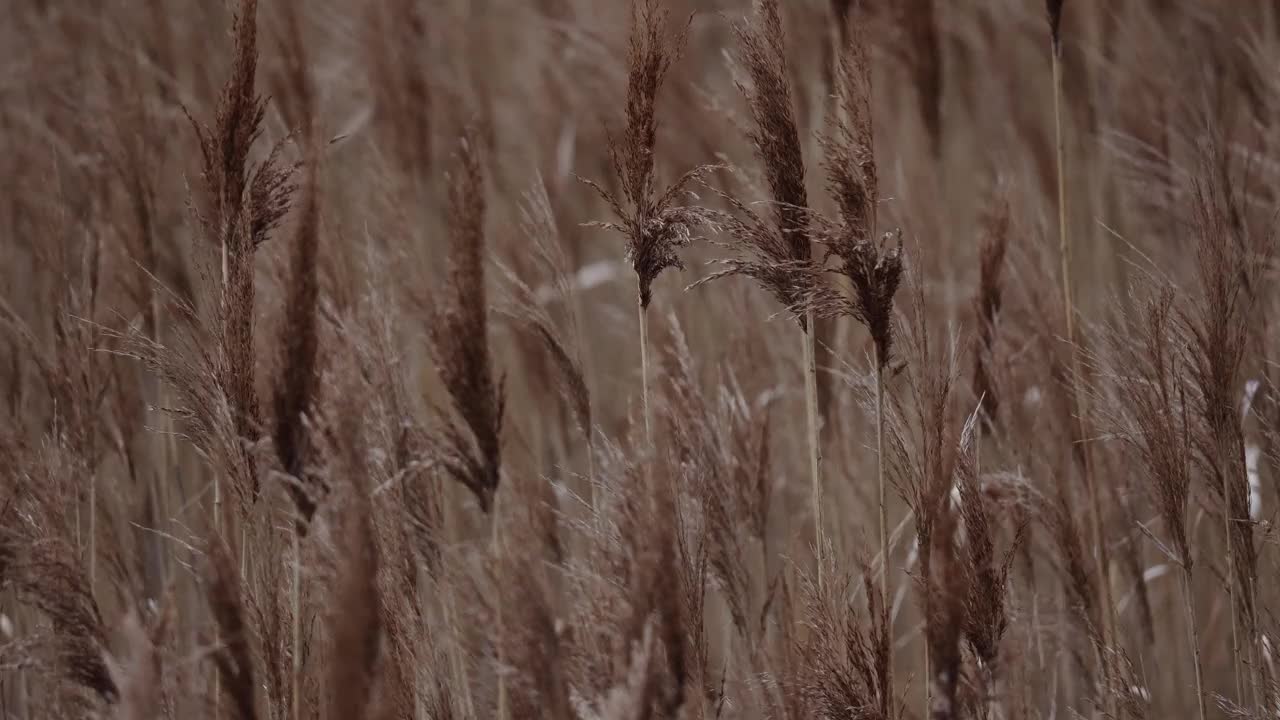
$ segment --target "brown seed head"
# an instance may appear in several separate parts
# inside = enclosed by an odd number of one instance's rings
[[[1046,0],[1047,17],[1053,46],[1055,54],[1061,52],[1061,38],[1060,33],[1062,16],[1065,0]]]
[[[486,512],[500,481],[501,440],[505,403],[502,378],[495,378],[488,339],[488,308],[485,285],[484,182],[474,133],[470,133],[462,141],[457,160],[459,168],[450,178],[449,224],[451,237],[446,296],[440,299],[440,308],[430,329],[434,362],[461,424],[450,420],[441,431],[436,450],[448,474],[473,492]]]

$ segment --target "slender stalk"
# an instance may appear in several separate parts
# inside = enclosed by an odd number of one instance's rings
[[[216,471],[213,477],[213,530],[215,538],[220,538],[222,533],[221,526],[222,506],[219,475]],[[215,666],[213,670],[214,719],[218,720],[221,716],[221,698],[220,675]],[[216,628],[215,626],[214,636],[215,642],[219,642]]]
[[[91,597],[94,593],[96,582],[96,502],[97,491],[96,471],[91,473],[90,482],[89,505],[89,542],[88,553],[89,585]]]
[[[923,666],[924,670],[923,677],[924,705],[922,717],[930,717],[931,702],[932,694],[932,683],[931,664],[926,630],[921,634],[924,639]]]
[[[1206,716],[1206,708],[1198,624],[1195,615],[1192,592],[1192,574],[1190,566],[1185,560],[1182,564],[1182,592],[1189,636],[1192,647],[1199,718],[1205,720]]]
[[[1235,562],[1233,544],[1231,540],[1232,524],[1228,477],[1225,467],[1221,474],[1222,486],[1224,533],[1224,542],[1226,546],[1226,577],[1229,600],[1232,634],[1232,674],[1235,680],[1235,697],[1238,701],[1243,694],[1239,670],[1240,660],[1240,651],[1236,597],[1236,586],[1234,574]],[[1221,462],[1228,455],[1222,450],[1219,442],[1219,457]]]
[[[444,608],[445,622],[452,636],[449,645],[449,656],[455,687],[461,687],[466,717],[476,717],[473,697],[470,684],[467,680],[461,655],[461,640],[455,604],[454,582],[439,582],[444,588]],[[452,543],[458,540],[454,526],[452,507],[447,486],[441,486],[436,478],[437,486],[441,488],[441,521],[446,542]]]
[[[638,311],[642,386],[642,399],[646,446],[646,451],[653,451],[653,442],[649,395],[648,342],[648,321],[646,308],[638,297],[637,307]]]
[[[821,462],[821,452],[819,432],[819,411],[817,397],[816,354],[816,333],[814,312],[811,308],[806,314],[806,332],[802,332],[803,355],[805,366],[804,373],[809,454],[812,490],[813,513],[815,529],[815,552],[820,554],[823,540],[823,531],[821,507],[823,494],[820,468]],[[819,561],[817,567],[817,577],[820,588],[823,582],[822,571],[823,563]]]
[[[891,698],[893,690],[893,653],[894,647],[891,629],[892,615],[889,606],[888,571],[889,561],[889,549],[886,504],[886,486],[883,457],[884,449],[884,382],[883,363],[877,346],[874,359],[876,367],[876,429],[879,538],[881,559],[880,572],[881,607],[887,640],[888,657],[887,666],[886,691]],[[887,713],[890,700],[885,707]]]
[[[1076,340],[1071,265],[1071,251],[1067,221],[1065,175],[1065,153],[1062,117],[1062,85],[1061,44],[1054,42],[1052,60],[1059,231],[1062,287],[1067,340],[1070,348],[1074,379],[1071,386],[1072,400],[1076,409],[1081,443],[1087,443],[1087,406],[1078,389],[1081,368]],[[1096,570],[1104,613],[1102,619],[1102,634],[1104,645],[1114,637],[1115,621],[1108,567],[1108,555],[1101,523],[1101,509],[1088,446],[1084,444],[1082,448],[1083,474],[1090,507],[1090,521],[1092,540],[1095,547]],[[1105,665],[1101,670],[1106,673]]]
[[[301,646],[300,587],[301,577],[300,534],[295,524],[292,536],[294,559],[292,570],[292,591],[291,596],[292,614],[292,648],[291,716],[293,720],[300,720],[300,698],[299,687],[301,675]]]
[[[495,644],[497,650],[498,690],[496,719],[505,720],[508,716],[507,705],[508,694],[503,667],[505,660],[502,643],[500,639]],[[492,517],[492,547],[495,560],[500,558],[502,550],[501,524],[499,514],[498,495],[495,491],[493,500]],[[499,601],[497,605],[497,638],[502,638],[504,634],[503,604]]]
[[[597,509],[596,471],[595,466],[593,433],[592,429],[588,428],[587,433],[586,453],[587,455],[587,477],[589,496],[592,510]]]

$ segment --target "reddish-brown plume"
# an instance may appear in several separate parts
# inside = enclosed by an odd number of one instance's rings
[[[865,563],[861,563],[861,590],[866,599],[866,618],[854,608],[849,599],[855,593],[853,572],[835,563],[833,550],[828,546],[819,554],[819,562],[824,563],[822,584],[806,574],[801,574],[801,618],[807,632],[794,639],[796,655],[802,669],[795,690],[799,695],[806,717],[848,717],[869,720],[889,720],[894,717],[892,691],[883,685],[887,674],[887,630],[884,626],[884,613],[871,569]]]
[[[115,703],[120,693],[106,663],[107,628],[75,546],[72,531],[63,513],[67,499],[62,473],[84,470],[63,447],[38,453],[5,447],[0,439],[0,458],[7,466],[0,476],[6,487],[0,498],[0,581],[15,590],[17,601],[38,611],[50,623],[52,632],[45,641],[52,656],[53,668],[41,669],[53,676],[59,676],[97,695],[104,702]]]
[[[829,130],[823,141],[828,191],[839,209],[839,220],[819,222],[819,238],[827,247],[827,258],[838,258],[837,271],[848,279],[853,292],[852,297],[825,284],[811,281],[804,300],[820,317],[852,316],[868,328],[876,348],[878,366],[887,367],[892,358],[894,298],[902,278],[903,264],[901,232],[886,233],[877,240],[878,171],[875,157],[872,112],[872,93],[869,60],[861,28],[851,28],[837,67],[837,96],[828,117]]]
[[[960,493],[960,518],[963,522],[964,540],[960,562],[967,577],[962,623],[966,640],[983,664],[994,674],[1000,659],[1001,643],[1011,620],[1007,601],[1012,563],[1025,538],[1027,527],[1024,522],[1013,527],[1012,538],[1002,556],[997,556],[996,543],[1000,511],[983,487],[978,474],[976,440],[978,414],[971,415],[962,432],[954,469],[955,483]]]
[[[485,189],[476,135],[470,132],[460,143],[455,170],[449,177],[449,210],[450,246],[445,296],[439,299],[440,307],[430,328],[433,361],[460,422],[446,421],[437,444],[444,468],[450,476],[473,492],[483,509],[488,510],[499,483],[501,464],[501,439],[505,402],[502,378],[495,378],[488,336],[488,309],[485,274],[486,251],[485,222]]]
[[[786,56],[785,34],[777,0],[762,0],[756,4],[752,19],[734,25],[738,43],[738,60],[752,81],[738,86],[746,99],[752,124],[747,133],[770,190],[771,218],[756,212],[747,202],[726,192],[717,191],[733,212],[716,213],[716,223],[730,239],[728,246],[736,256],[718,261],[724,267],[694,285],[737,274],[752,278],[788,311],[807,332],[806,312],[809,296],[822,290],[829,292],[820,268],[811,262],[810,215],[805,178],[805,167]]]
[[[1196,183],[1192,189],[1193,226],[1196,236],[1196,259],[1200,296],[1184,320],[1191,334],[1189,371],[1199,391],[1195,406],[1204,430],[1198,446],[1210,475],[1208,488],[1217,495],[1228,520],[1234,591],[1247,633],[1251,633],[1256,618],[1254,602],[1258,555],[1249,508],[1249,482],[1246,469],[1243,420],[1238,404],[1248,338],[1260,283],[1273,251],[1273,228],[1257,229],[1243,222],[1245,215],[1243,200],[1225,173]]]
[[[278,342],[281,362],[274,398],[274,442],[281,465],[290,478],[287,485],[300,515],[300,526],[305,526],[314,514],[321,490],[320,483],[306,467],[311,450],[304,420],[318,399],[319,383],[319,339],[318,326],[319,282],[318,263],[320,230],[322,148],[316,126],[313,83],[307,71],[307,58],[295,7],[288,5],[285,9],[289,35],[290,81],[297,101],[295,110],[309,158],[299,211],[288,251],[289,263],[283,321]]]
[[[753,126],[749,136],[764,171],[774,203],[775,223],[785,242],[786,253],[772,259],[780,261],[804,261],[810,258],[811,248],[807,232],[805,167],[794,109],[786,56],[785,34],[777,0],[762,0],[756,4],[753,20],[735,25],[734,31],[738,39],[740,60],[750,75],[752,86],[740,88],[747,99]]]
[[[710,215],[700,207],[679,205],[677,201],[689,185],[711,170],[711,166],[698,166],[687,172],[660,194],[656,188],[655,169],[657,134],[657,95],[672,65],[679,57],[688,32],[687,25],[673,37],[668,36],[669,13],[660,0],[631,0],[632,25],[628,57],[628,82],[626,108],[626,127],[621,140],[610,137],[608,149],[616,180],[621,189],[621,198],[597,182],[580,178],[608,204],[616,217],[617,222],[596,222],[591,225],[623,234],[626,238],[626,256],[637,277],[640,306],[648,308],[653,281],[667,268],[685,268],[677,252],[692,242],[696,230],[710,221]]]
[[[256,93],[257,52],[257,0],[242,0],[234,21],[233,64],[217,107],[214,127],[208,127],[191,118],[202,152],[204,182],[210,208],[201,217],[203,228],[222,267],[221,296],[217,304],[219,321],[219,381],[229,400],[237,432],[243,438],[256,439],[262,425],[255,386],[254,321],[254,260],[256,249],[265,242],[287,212],[293,195],[293,168],[282,163],[283,144],[279,142],[259,165],[250,167],[248,155],[261,133],[267,102]],[[256,475],[252,492],[257,493]]]

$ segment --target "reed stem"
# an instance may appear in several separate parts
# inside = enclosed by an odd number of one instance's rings
[[[498,686],[496,719],[501,720],[506,720],[508,716],[508,692],[506,682],[506,675],[503,668],[505,657],[502,642],[505,633],[502,602],[500,600],[497,604],[496,643],[497,653],[497,674]],[[501,562],[502,552],[501,524],[499,515],[498,494],[496,491],[493,498],[492,517],[492,546],[493,556],[496,562]]]
[[[804,372],[807,424],[807,432],[812,490],[813,513],[815,530],[815,546],[814,551],[819,560],[817,567],[818,586],[822,588],[823,574],[821,556],[823,540],[823,531],[821,507],[823,494],[821,475],[821,455],[816,366],[816,333],[814,312],[810,309],[806,313],[806,331],[802,331],[803,354],[805,367]]]
[[[889,605],[888,571],[889,563],[889,548],[886,503],[886,486],[883,457],[884,447],[884,386],[883,359],[877,346],[875,353],[876,390],[875,394],[876,410],[877,481],[880,554],[881,558],[880,573],[881,608],[883,615],[883,626],[887,636],[886,640],[888,657],[887,664],[886,691],[891,699],[893,691],[893,662],[894,646],[891,628],[892,616]],[[885,713],[889,710],[890,700],[886,702]]]
[[[300,534],[296,524],[292,536],[294,559],[292,570],[292,591],[291,595],[292,615],[292,661],[291,670],[292,674],[291,691],[291,716],[293,720],[300,720],[300,696],[299,687],[301,676],[301,619],[300,615],[301,577]]]
[[[1192,573],[1188,562],[1184,560],[1182,564],[1182,591],[1190,641],[1192,646],[1198,710],[1198,717],[1202,720],[1206,719],[1206,708],[1198,624],[1195,615],[1192,591]]]
[[[1224,524],[1224,542],[1226,546],[1226,578],[1229,600],[1232,635],[1232,672],[1235,682],[1235,698],[1238,702],[1243,697],[1243,692],[1239,670],[1240,662],[1240,652],[1235,575],[1235,555],[1231,535],[1232,527],[1230,491],[1227,473],[1224,466],[1222,477],[1223,520]],[[1221,447],[1222,443],[1219,443],[1218,459],[1225,466],[1226,453]]]
[[[1081,379],[1081,367],[1076,339],[1071,266],[1071,247],[1068,233],[1065,176],[1065,148],[1062,117],[1062,71],[1061,44],[1055,41],[1053,45],[1052,62],[1058,206],[1059,241],[1063,300],[1067,341],[1069,345],[1073,374],[1071,389],[1072,401],[1075,406],[1080,436],[1083,473],[1089,504],[1092,541],[1095,548],[1096,571],[1102,603],[1102,639],[1104,644],[1115,641],[1115,620],[1109,576],[1109,561],[1101,521],[1101,509],[1088,446],[1087,406],[1077,387]],[[1108,672],[1105,663],[1101,669],[1105,677]]]
[[[638,297],[637,306],[638,312],[642,389],[642,406],[646,445],[646,452],[653,452],[653,441],[649,394],[648,341],[648,325],[647,310],[642,301]]]

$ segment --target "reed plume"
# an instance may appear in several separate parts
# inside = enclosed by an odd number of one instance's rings
[[[1242,647],[1252,659],[1257,643],[1255,592],[1258,556],[1249,509],[1249,483],[1245,457],[1243,419],[1237,404],[1249,329],[1262,278],[1263,268],[1269,263],[1274,242],[1272,228],[1260,231],[1243,222],[1242,200],[1227,174],[1209,171],[1192,186],[1192,225],[1196,239],[1196,265],[1199,295],[1182,318],[1188,333],[1189,374],[1197,390],[1192,400],[1201,429],[1196,449],[1210,478],[1209,487],[1218,497],[1223,515],[1224,540],[1227,548],[1228,586],[1233,612],[1233,651],[1237,663],[1247,662],[1241,657]],[[1259,689],[1256,669],[1253,675],[1255,692]]]
[[[318,136],[313,83],[308,73],[309,59],[302,39],[297,7],[288,4],[285,8],[287,31],[287,55],[290,87],[295,100],[291,106],[308,158],[300,205],[288,252],[289,264],[283,322],[277,342],[281,368],[275,388],[273,440],[280,464],[289,477],[287,486],[299,513],[299,528],[304,529],[314,513],[324,485],[307,467],[311,452],[305,420],[319,398],[319,344],[318,309],[320,296],[318,267],[321,197],[321,142]]]
[[[619,233],[626,237],[626,258],[636,275],[642,383],[642,401],[647,444],[651,447],[653,441],[649,394],[647,309],[652,298],[652,283],[665,269],[685,267],[677,252],[692,242],[699,227],[708,223],[712,216],[702,208],[678,204],[687,187],[713,169],[706,164],[691,169],[659,194],[655,176],[657,132],[656,98],[674,62],[679,59],[688,33],[688,24],[668,38],[669,12],[660,0],[631,0],[631,32],[629,41],[626,127],[621,138],[609,137],[608,152],[621,197],[594,180],[578,178],[593,189],[612,210],[616,221],[590,223],[594,226]]]
[[[256,91],[257,60],[257,0],[241,0],[233,24],[233,64],[222,91],[213,127],[202,124],[189,115],[202,152],[202,175],[209,204],[208,212],[198,213],[206,234],[221,255],[222,277],[218,306],[219,380],[230,402],[237,432],[245,439],[255,440],[262,424],[254,380],[254,260],[257,248],[265,243],[289,209],[294,189],[293,168],[282,161],[283,141],[277,143],[263,161],[250,167],[249,154],[262,132],[267,102]],[[257,479],[254,475],[253,495],[257,494]]]
[[[888,671],[888,630],[882,619],[887,616],[879,605],[879,594],[875,590],[871,570],[865,562],[860,567],[861,590],[865,595],[867,619],[862,619],[848,600],[854,593],[852,572],[835,562],[834,555],[829,545],[819,551],[819,562],[825,565],[822,584],[804,574],[800,576],[801,618],[808,631],[806,639],[797,638],[795,651],[802,670],[797,690],[806,717],[852,717],[870,720],[889,720],[894,717],[892,692]]]
[[[746,99],[752,123],[748,136],[763,169],[771,197],[772,220],[761,217],[740,200],[722,193],[737,215],[718,216],[738,256],[719,261],[724,267],[698,283],[736,274],[752,278],[794,315],[801,331],[812,503],[816,553],[823,544],[821,452],[815,329],[813,312],[802,308],[812,254],[804,160],[787,63],[785,35],[778,0],[758,0],[751,19],[733,26],[738,43],[738,59],[752,81],[738,86]]]
[[[1013,563],[1026,539],[1028,526],[1024,520],[1016,524],[1003,554],[997,555],[996,542],[997,524],[1000,508],[993,504],[979,474],[977,448],[979,409],[968,418],[961,434],[954,467],[954,483],[959,492],[959,516],[963,523],[964,540],[959,561],[966,576],[963,586],[965,606],[961,621],[965,639],[982,666],[984,689],[983,697],[986,703],[1000,696],[997,684],[1002,670],[1001,644],[1012,620],[1008,599]]]
[[[440,307],[430,328],[432,359],[461,423],[450,420],[443,425],[436,449],[445,472],[473,493],[484,512],[490,511],[499,484],[501,460],[501,439],[505,405],[504,378],[494,376],[488,333],[488,309],[485,282],[485,190],[476,135],[471,132],[462,139],[456,158],[457,168],[449,177],[449,214],[450,245],[446,296],[440,299]]]
[[[1195,396],[1186,376],[1176,305],[1177,291],[1171,286],[1150,278],[1145,296],[1138,297],[1135,309],[1124,324],[1107,334],[1111,357],[1105,369],[1114,386],[1114,397],[1109,403],[1101,396],[1097,405],[1111,430],[1133,449],[1145,471],[1146,487],[1163,524],[1165,540],[1157,539],[1151,530],[1143,529],[1179,568],[1185,618],[1191,648],[1199,717],[1206,718],[1206,698],[1201,659],[1199,631],[1191,589],[1193,585],[1193,558],[1187,518],[1195,462],[1189,400]]]
[[[11,589],[18,602],[39,612],[51,625],[51,633],[38,643],[53,656],[54,669],[50,673],[94,694],[99,701],[112,705],[120,699],[120,690],[107,665],[108,631],[84,566],[79,559],[73,533],[63,510],[70,490],[64,477],[83,470],[82,460],[78,460],[74,451],[59,444],[40,451],[12,446],[8,437],[0,438],[0,459],[6,467],[1,475],[5,487],[0,497],[0,587]]]

